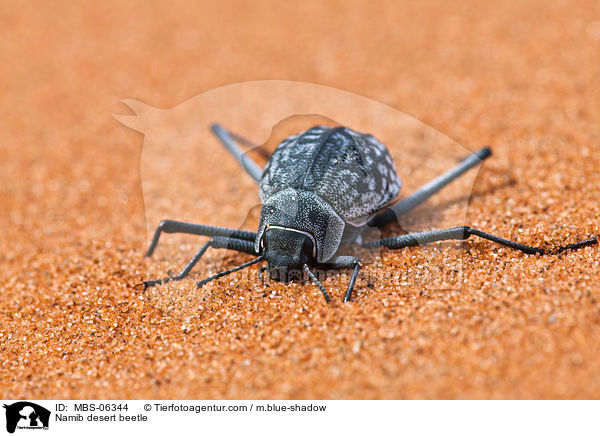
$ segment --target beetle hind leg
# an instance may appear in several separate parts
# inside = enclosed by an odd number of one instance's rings
[[[529,254],[533,254],[546,255],[557,254],[567,250],[575,250],[592,245],[598,244],[600,241],[598,236],[574,243],[556,247],[551,250],[546,250],[541,248],[533,247],[490,234],[468,226],[462,226],[446,229],[412,233],[364,243],[362,247],[369,248],[375,248],[383,246],[393,249],[397,249],[419,245],[438,241],[451,240],[465,240],[473,235],[517,250]]]
[[[250,156],[237,145],[236,140],[248,145],[250,142],[237,135],[233,134],[218,124],[212,124],[211,127],[212,131],[222,144],[238,162],[250,177],[255,180],[259,184],[263,171]]]

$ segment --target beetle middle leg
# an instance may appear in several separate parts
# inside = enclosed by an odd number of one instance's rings
[[[159,241],[161,233],[172,233],[189,234],[203,236],[226,237],[248,241],[254,241],[256,234],[255,232],[208,225],[195,224],[191,223],[169,220],[163,220],[156,229],[151,243],[145,256],[151,257]]]

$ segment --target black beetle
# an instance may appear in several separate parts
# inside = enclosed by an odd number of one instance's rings
[[[357,257],[336,255],[342,243],[358,244],[364,248],[386,247],[394,249],[443,240],[465,240],[472,234],[530,254],[546,254],[550,252],[511,241],[465,226],[409,234],[366,242],[362,241],[363,232],[370,227],[381,227],[422,203],[434,194],[491,155],[491,149],[486,147],[467,157],[454,168],[423,186],[413,194],[399,202],[391,204],[401,189],[401,183],[386,147],[370,134],[362,134],[345,127],[316,126],[282,141],[262,170],[235,142],[247,142],[216,124],[211,129],[224,145],[258,184],[262,205],[259,227],[256,232],[167,220],[161,221],[145,256],[151,256],[158,242],[161,233],[184,233],[212,237],[177,276],[144,282],[146,287],[184,278],[209,247],[230,249],[258,256],[251,261],[198,282],[198,288],[210,281],[265,260],[272,280],[287,282],[306,274],[319,288],[328,303],[330,298],[326,290],[310,269],[316,266],[325,269],[353,268],[353,272],[343,302],[350,301],[361,260]],[[579,248],[598,243],[597,236],[583,241],[556,248],[552,253]]]

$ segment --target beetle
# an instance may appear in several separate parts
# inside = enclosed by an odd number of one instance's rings
[[[515,242],[466,226],[413,233],[370,241],[362,241],[367,228],[381,227],[418,206],[453,181],[491,156],[491,149],[486,147],[468,156],[452,169],[431,181],[401,201],[394,203],[402,184],[386,146],[371,135],[357,132],[347,127],[329,127],[320,125],[284,139],[271,156],[263,170],[241,149],[237,142],[249,142],[214,123],[211,128],[218,139],[258,184],[262,205],[257,232],[169,220],[163,220],[157,228],[147,252],[146,257],[152,256],[162,233],[183,233],[211,237],[177,276],[144,282],[145,287],[185,278],[209,247],[230,249],[256,256],[253,260],[231,269],[216,274],[198,282],[198,287],[223,276],[248,267],[264,260],[271,279],[283,282],[302,278],[304,272],[319,289],[328,303],[331,299],[327,291],[312,271],[312,266],[327,269],[352,269],[352,274],[342,301],[350,301],[361,263],[358,257],[337,255],[342,244],[354,244],[366,248],[386,247],[396,249],[444,240],[464,240],[474,235],[529,254],[551,254],[580,248],[598,243],[598,236],[549,251]]]

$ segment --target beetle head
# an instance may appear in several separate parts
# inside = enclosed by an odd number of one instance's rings
[[[277,229],[284,229],[283,238],[287,240],[300,239],[297,235],[293,238],[287,233],[295,232],[305,236],[313,243],[312,256],[317,263],[327,262],[337,251],[341,242],[345,227],[345,223],[333,209],[317,195],[310,192],[288,188],[277,193],[267,199],[264,199],[257,236],[255,240],[255,251],[259,252],[266,247],[265,241],[267,230],[271,232]],[[280,244],[278,249],[287,250],[284,244]]]
[[[303,265],[312,265],[314,261],[315,246],[311,235],[297,230],[274,226],[267,228],[264,237],[263,255],[267,262],[269,274],[272,280],[286,282],[303,279]]]

